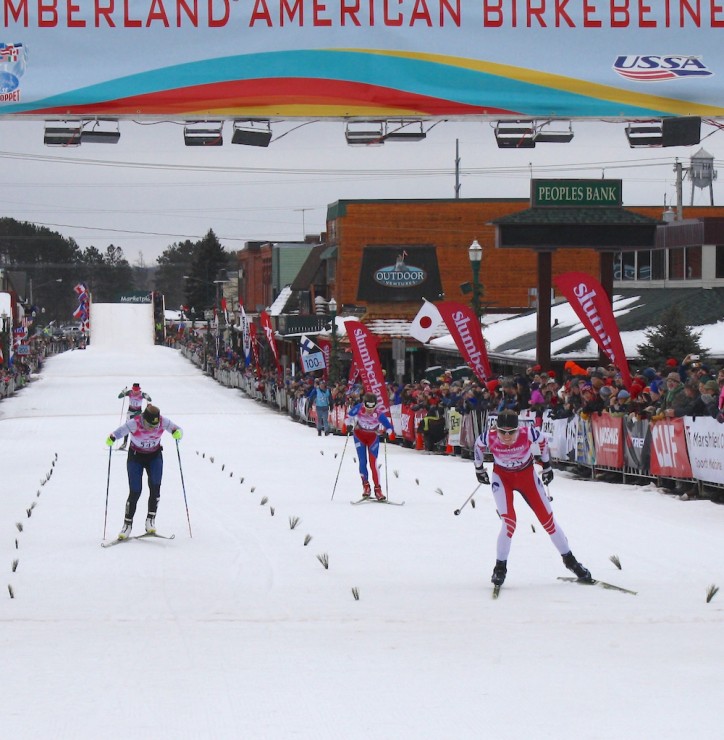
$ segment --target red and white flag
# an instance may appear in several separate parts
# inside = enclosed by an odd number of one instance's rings
[[[387,392],[377,347],[379,339],[372,334],[367,327],[360,322],[347,320],[345,325],[348,339],[352,350],[354,362],[359,370],[365,392],[372,393],[378,398],[378,407],[390,418],[389,398]]]
[[[442,323],[443,320],[438,309],[434,303],[425,300],[424,304],[412,322],[409,331],[410,335],[422,343],[427,343]]]
[[[632,381],[619,330],[614,316],[610,299],[599,282],[588,274],[577,272],[569,272],[555,278],[554,283],[569,302],[581,321],[601,350],[620,371],[625,386],[630,389]]]
[[[437,309],[461,354],[480,381],[485,382],[488,378],[493,377],[479,319],[471,307],[457,302],[448,301],[437,304]]]
[[[270,316],[266,311],[262,311],[260,315],[261,324],[267,340],[275,359],[277,370],[281,376],[282,372],[282,368],[279,359],[279,355],[277,345],[275,339],[275,333],[272,325]]]

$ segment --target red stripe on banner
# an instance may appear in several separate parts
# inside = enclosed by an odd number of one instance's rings
[[[232,81],[192,86],[105,101],[94,104],[43,108],[33,112],[37,114],[134,114],[148,110],[158,114],[180,114],[200,110],[225,110],[231,112],[248,108],[273,108],[299,106],[309,109],[316,107],[343,106],[350,107],[359,106],[410,110],[420,114],[437,115],[470,114],[499,115],[516,114],[514,110],[469,105],[436,97],[419,95],[388,87],[353,82],[313,78],[286,78],[282,77]]]

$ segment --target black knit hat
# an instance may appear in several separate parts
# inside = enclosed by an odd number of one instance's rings
[[[157,426],[160,422],[160,410],[155,406],[151,404],[148,404],[145,409],[143,413],[143,419],[148,425],[153,427]]]

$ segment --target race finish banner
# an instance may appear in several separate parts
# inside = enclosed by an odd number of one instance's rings
[[[514,117],[641,119],[668,116],[724,117],[724,76],[721,69],[721,39],[724,26],[724,4],[719,0],[581,0],[524,2],[520,0],[324,0],[139,0],[120,2],[93,0],[3,0],[0,45],[0,117],[28,116],[203,119],[214,117],[346,119],[356,117],[464,119]]]

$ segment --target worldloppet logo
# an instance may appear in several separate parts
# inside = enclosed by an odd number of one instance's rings
[[[0,42],[0,102],[18,102],[20,98],[20,79],[26,70],[26,49],[22,43],[6,43]]]
[[[641,82],[651,82],[698,77],[708,77],[714,74],[704,63],[701,57],[686,55],[620,55],[613,64],[614,71],[624,78]]]

